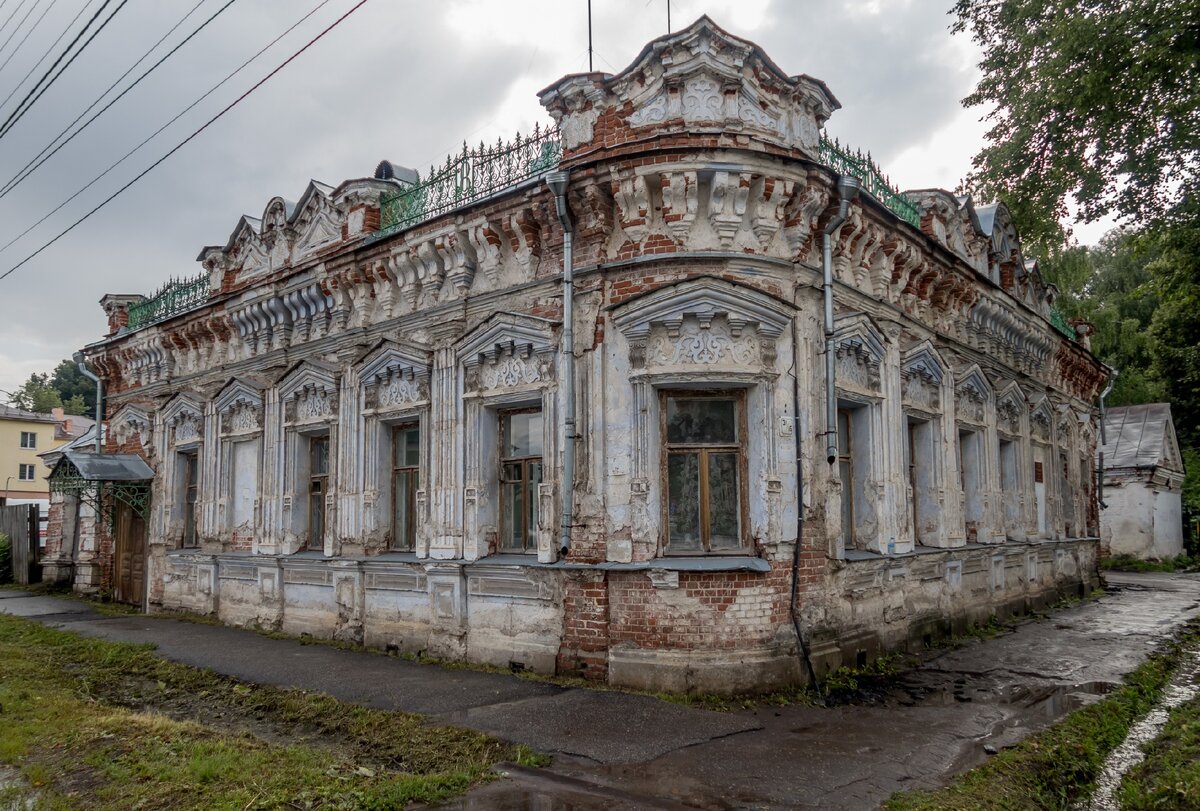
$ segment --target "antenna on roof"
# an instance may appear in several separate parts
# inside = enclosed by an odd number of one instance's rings
[[[588,46],[589,72],[593,72],[593,58],[592,35],[592,23],[591,0],[588,0],[587,5],[588,31]]]

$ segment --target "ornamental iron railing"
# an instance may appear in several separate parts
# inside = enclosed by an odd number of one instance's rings
[[[512,142],[498,141],[495,145],[470,148],[464,143],[461,153],[449,156],[442,168],[431,168],[425,179],[398,192],[381,196],[381,233],[390,233],[405,229],[449,211],[487,197],[506,188],[556,169],[563,153],[557,127],[537,128],[528,136],[517,135]]]
[[[836,140],[831,141],[823,135],[820,140],[820,155],[821,161],[840,174],[856,177],[862,182],[864,191],[915,228],[920,228],[920,211],[918,206],[899,192],[884,175],[868,153],[853,151]]]
[[[1050,323],[1055,329],[1073,341],[1078,340],[1078,335],[1076,330],[1067,320],[1063,313],[1057,309],[1051,309],[1050,316]]]
[[[202,273],[194,278],[172,279],[144,300],[129,306],[127,328],[131,330],[137,329],[198,307],[207,300],[209,291],[209,279],[207,273]]]

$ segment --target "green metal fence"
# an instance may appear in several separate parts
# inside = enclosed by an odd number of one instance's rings
[[[381,196],[381,233],[389,233],[404,229],[459,207],[484,198],[513,185],[556,169],[563,154],[557,127],[536,128],[530,136],[517,135],[512,142],[498,141],[495,145],[470,148],[464,143],[462,151],[449,157],[441,168],[431,168],[425,179],[406,189]]]
[[[1078,340],[1078,335],[1075,329],[1067,320],[1063,313],[1056,309],[1052,309],[1050,315],[1050,322],[1053,327],[1065,336],[1072,340]]]
[[[863,183],[863,190],[869,194],[898,216],[916,228],[920,228],[920,212],[918,206],[899,192],[882,173],[869,154],[851,150],[838,142],[822,136],[820,142],[820,155],[823,162],[839,174],[848,175],[858,178]]]
[[[204,303],[208,299],[209,281],[207,273],[202,273],[194,278],[172,279],[144,300],[128,307],[128,329],[134,330],[190,310]]]

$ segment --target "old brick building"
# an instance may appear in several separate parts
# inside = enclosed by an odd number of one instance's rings
[[[243,216],[225,244],[202,250],[203,278],[153,296],[105,296],[111,334],[85,351],[110,393],[107,451],[140,455],[154,468],[145,504],[122,507],[130,491],[57,470],[59,510],[100,507],[88,572],[75,567],[76,582],[110,587],[144,561],[144,592],[119,587],[148,606],[213,613],[224,621],[544,671],[576,672],[622,685],[740,691],[804,679],[796,633],[805,635],[817,672],[1092,584],[1096,576],[1093,403],[1106,373],[1054,310],[1054,291],[1024,257],[1007,211],[934,189],[900,194],[887,187],[871,163],[825,140],[822,125],[840,104],[820,80],[786,74],[759,49],[705,19],[650,44],[622,73],[570,75],[540,93],[557,126],[514,144],[468,150],[425,179],[384,161],[371,178],[308,187],[297,203],[275,197],[260,217]],[[120,552],[99,552],[115,531]]]

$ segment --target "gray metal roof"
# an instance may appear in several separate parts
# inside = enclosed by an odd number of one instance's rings
[[[99,454],[68,451],[63,454],[79,471],[83,479],[90,481],[143,481],[153,479],[154,470],[137,454]]]
[[[7,405],[0,405],[0,419],[10,419],[23,421],[40,422],[56,422],[58,421],[52,414],[28,411]]]
[[[1105,468],[1150,468],[1162,465],[1167,468],[1183,471],[1169,406],[1167,402],[1110,408],[1106,411],[1105,422],[1106,444],[1102,446]]]

